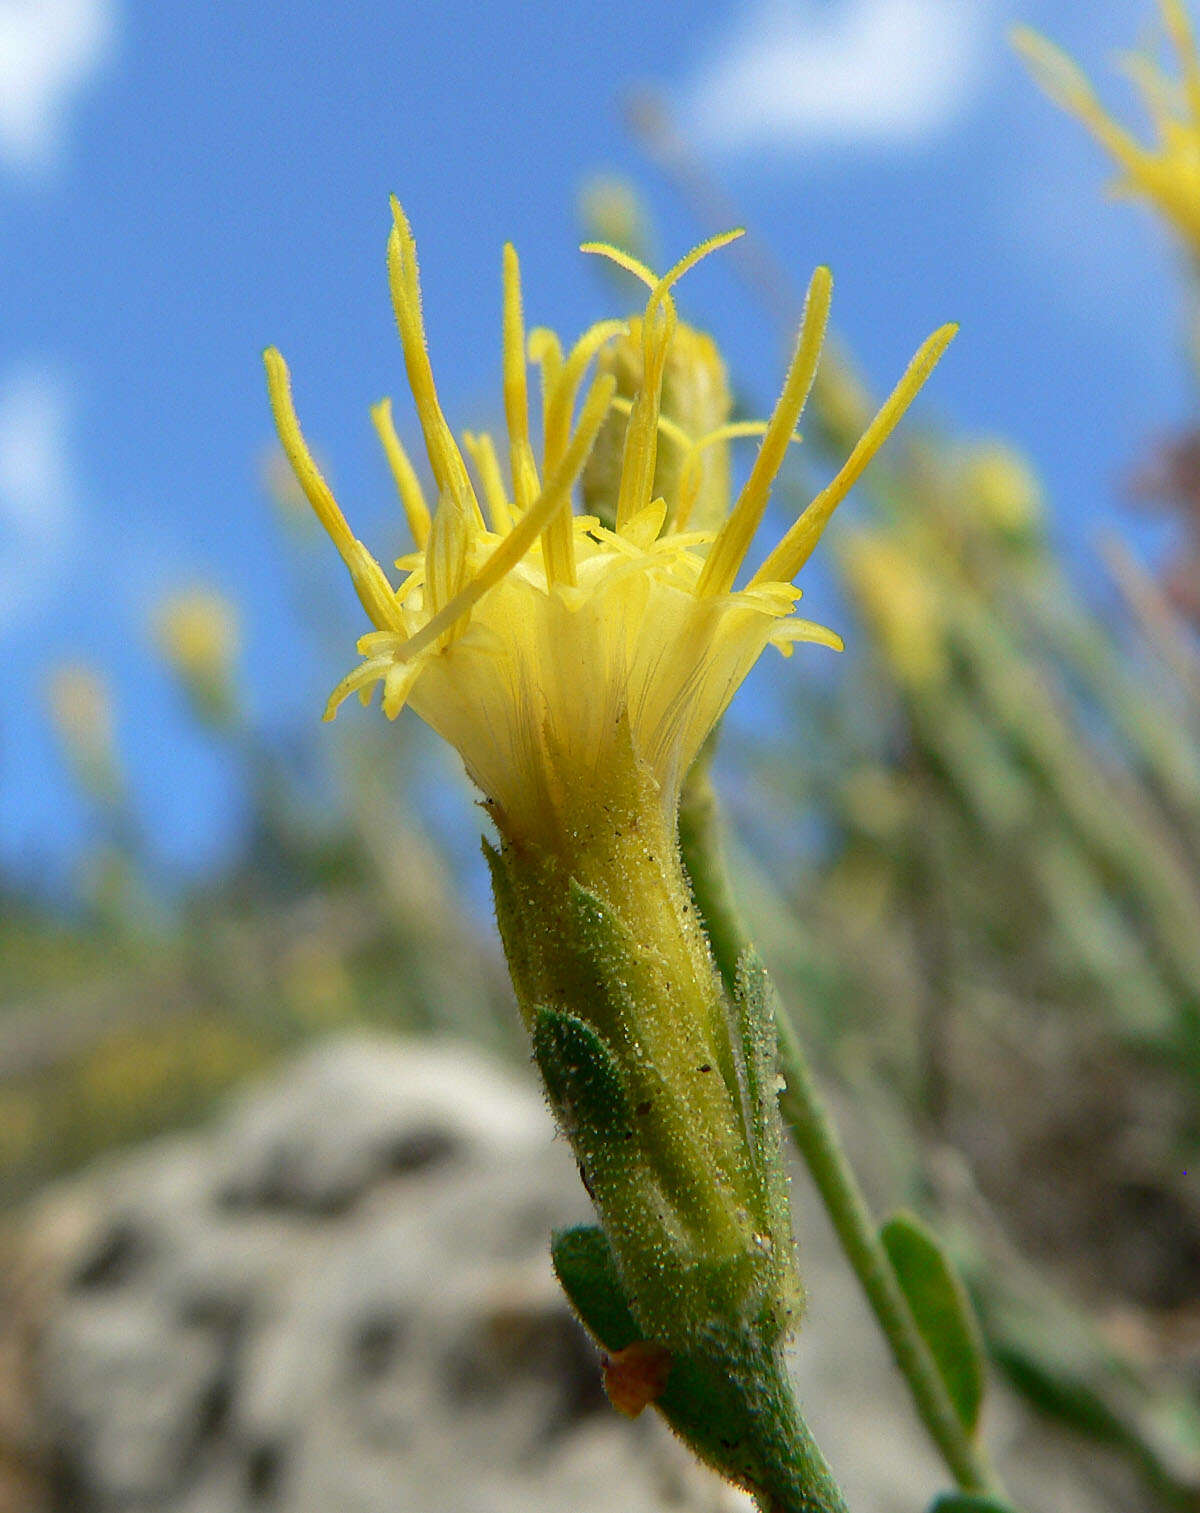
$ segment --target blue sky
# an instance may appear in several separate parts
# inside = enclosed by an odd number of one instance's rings
[[[890,385],[919,339],[947,318],[963,327],[925,402],[957,431],[1010,437],[1030,453],[1049,486],[1058,534],[1085,573],[1097,528],[1119,519],[1114,485],[1150,436],[1188,419],[1190,400],[1182,337],[1183,297],[1174,251],[1145,211],[1104,200],[1105,165],[1082,131],[1039,97],[1004,41],[1011,24],[1030,21],[1069,47],[1117,105],[1129,105],[1111,55],[1153,35],[1152,1],[766,0],[680,7],[624,0],[589,6],[224,1],[191,6],[139,0],[0,0],[0,867],[43,878],[65,870],[88,825],[48,732],[43,683],[52,664],[88,659],[112,680],[121,742],[148,830],[171,867],[211,864],[235,835],[239,803],[233,776],[190,727],[149,643],[147,618],[165,590],[202,579],[242,605],[247,683],[260,718],[281,729],[315,711],[328,676],[300,642],[259,464],[270,437],[259,352],[275,341],[291,362],[302,417],[363,537],[386,531],[393,507],[365,411],[382,393],[403,393],[382,268],[389,192],[403,198],[420,243],[432,354],[447,409],[461,426],[490,415],[497,378],[500,244],[512,238],[521,250],[529,318],[571,330],[605,312],[610,291],[576,250],[578,187],[597,169],[631,174],[653,209],[665,257],[684,251],[703,231],[625,136],[617,102],[638,81],[658,86],[747,219],[802,281],[818,260],[835,270],[834,316],[877,386]],[[716,259],[689,279],[683,313],[715,330],[751,391],[771,396],[784,360],[776,337],[725,264]]]

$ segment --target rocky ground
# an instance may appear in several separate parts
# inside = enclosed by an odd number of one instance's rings
[[[646,1513],[673,1508],[731,1513],[750,1504],[694,1467],[650,1413],[631,1424],[611,1411],[600,1389],[595,1353],[564,1305],[546,1260],[549,1229],[586,1216],[586,1197],[531,1081],[483,1061],[475,1051],[359,1037],[328,1043],[250,1093],[204,1131],[152,1144],[49,1191],[10,1246],[0,1360],[0,1513],[538,1513]],[[923,1510],[943,1480],[810,1193],[796,1185],[810,1313],[793,1352],[803,1405],[857,1513]],[[1003,1396],[993,1402],[991,1437],[1029,1504],[1059,1513],[1100,1513],[1135,1506],[1110,1467],[1074,1458]]]

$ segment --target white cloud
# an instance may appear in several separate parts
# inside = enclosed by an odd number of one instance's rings
[[[45,366],[30,364],[11,370],[0,384],[0,632],[60,585],[78,508],[78,493],[69,451],[71,401],[63,378]]]
[[[69,108],[77,92],[108,57],[115,30],[115,0],[0,0],[0,161],[13,169],[37,172],[52,166],[61,154]]]
[[[990,26],[989,0],[842,0],[834,5],[798,0],[753,0],[732,36],[724,40],[688,87],[679,114],[690,137],[709,152],[726,153],[768,150],[793,152],[833,144],[889,145],[917,142],[950,125],[975,94]]]

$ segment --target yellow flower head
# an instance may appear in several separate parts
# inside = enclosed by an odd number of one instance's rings
[[[398,564],[398,587],[353,534],[312,458],[295,418],[287,367],[276,349],[265,354],[272,409],[285,451],[311,503],[344,559],[374,629],[358,642],[363,660],[333,692],[326,717],[349,695],[383,683],[383,711],[392,718],[407,704],[456,747],[506,836],[551,845],[570,828],[575,805],[604,788],[603,776],[630,745],[669,808],[699,747],[768,643],[788,653],[797,640],[841,645],[834,633],[794,616],[799,591],[791,582],[810,555],[830,516],[900,418],[955,332],[944,326],[927,340],[835,479],[821,491],[746,582],[737,583],[815,373],[832,291],[828,270],[815,271],[789,374],[763,437],[758,456],[736,500],[699,530],[693,517],[704,451],[747,429],[722,425],[704,435],[690,434],[662,413],[663,387],[678,329],[671,289],[688,268],[739,233],[713,238],[658,278],[628,255],[598,243],[584,247],[619,262],[647,284],[650,296],[638,322],[606,321],[590,327],[568,351],[549,330],[525,335],[517,253],[508,245],[503,256],[503,390],[507,433],[504,461],[487,435],[453,435],[439,404],[426,347],[414,240],[400,206],[394,202],[387,267],[405,363],[437,496],[431,509],[395,430],[388,400],[372,412],[416,545]],[[628,415],[609,519],[572,513],[572,496],[598,435],[613,409]],[[596,373],[575,409],[587,371],[598,355],[636,330],[642,348],[637,388],[623,400],[613,371]],[[669,474],[674,498],[655,493],[659,451],[679,447],[685,461]],[[540,445],[535,451],[527,383],[528,361],[541,368]]]
[[[156,637],[164,655],[185,680],[218,685],[228,678],[240,647],[237,611],[222,595],[201,587],[173,594],[161,605],[155,619]]]
[[[97,797],[109,801],[118,797],[122,786],[116,747],[111,694],[108,685],[98,672],[80,663],[59,667],[50,675],[47,688],[50,716],[66,755],[84,787]]]
[[[72,664],[55,669],[49,680],[48,692],[51,717],[65,745],[74,750],[102,753],[111,752],[114,743],[111,700],[107,686],[98,673],[83,665]]]
[[[1120,166],[1117,192],[1147,199],[1169,220],[1195,252],[1200,253],[1200,65],[1192,28],[1182,0],[1159,0],[1163,21],[1179,63],[1181,79],[1169,79],[1148,56],[1133,55],[1125,60],[1126,69],[1143,98],[1157,139],[1144,144],[1105,112],[1086,77],[1066,54],[1032,30],[1018,27],[1013,40],[1031,64],[1045,92],[1084,123]]]
[[[600,173],[593,176],[581,187],[578,207],[579,217],[589,237],[609,243],[634,256],[645,257],[650,235],[648,219],[636,187],[630,180],[611,173]]]
[[[1044,507],[1041,485],[1028,460],[1001,440],[992,440],[970,447],[960,460],[960,486],[965,504],[998,533],[1012,540],[1026,539],[1036,532],[1042,523]]]

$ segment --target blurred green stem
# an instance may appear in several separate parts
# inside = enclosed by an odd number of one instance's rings
[[[961,1422],[891,1266],[865,1199],[813,1079],[802,1047],[790,1019],[778,1006],[777,1023],[780,1070],[787,1084],[780,1098],[781,1113],[810,1172],[845,1253],[908,1384],[917,1412],[961,1490],[999,1495],[1001,1487],[984,1452]],[[679,823],[681,851],[719,971],[732,990],[740,956],[749,943],[737,913],[724,862],[717,802],[710,775],[715,735],[707,743],[684,786]]]
[[[983,1451],[961,1423],[896,1278],[863,1195],[814,1082],[802,1047],[787,1014],[777,1015],[780,1066],[786,1085],[780,1101],[782,1114],[817,1187],[840,1242],[890,1346],[895,1361],[906,1380],[919,1415],[959,1486],[967,1492],[998,1493],[999,1486]]]

